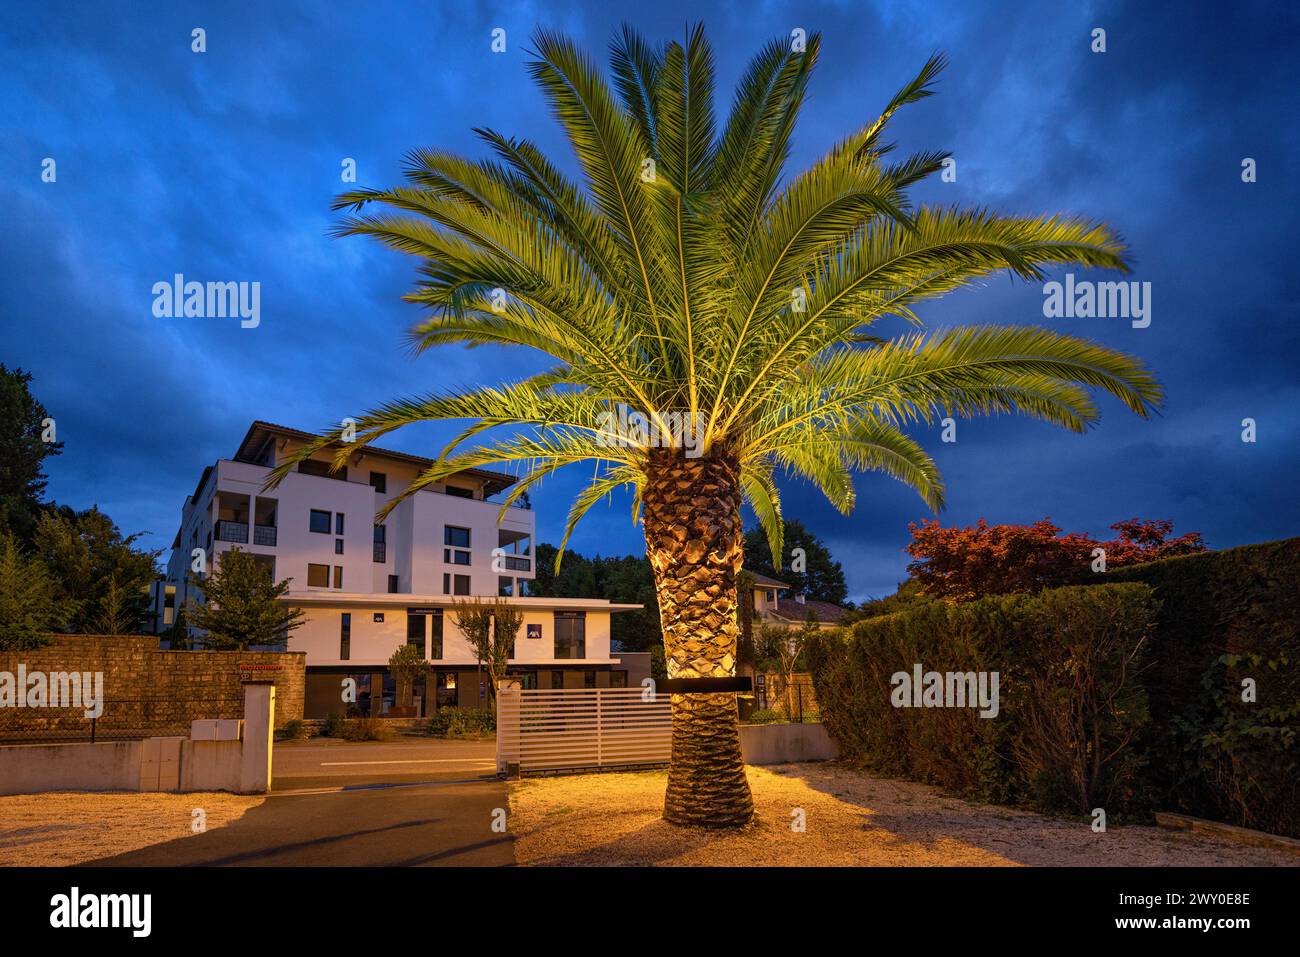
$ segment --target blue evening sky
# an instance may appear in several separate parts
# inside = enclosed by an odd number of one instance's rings
[[[0,169],[5,227],[0,233],[0,361],[35,373],[34,391],[55,416],[66,453],[49,461],[51,497],[79,508],[96,504],[155,548],[167,545],[202,466],[232,453],[253,418],[315,429],[399,395],[518,377],[541,367],[539,356],[449,347],[413,360],[400,337],[420,313],[398,299],[413,280],[415,261],[367,240],[328,238],[343,158],[356,159],[358,186],[395,184],[405,151],[425,145],[484,155],[470,129],[480,125],[536,140],[572,170],[572,159],[526,73],[528,38],[538,24],[567,31],[604,61],[607,41],[625,19],[656,40],[681,37],[686,21],[702,17],[716,46],[722,105],[746,61],[764,40],[801,28],[824,36],[821,63],[794,143],[795,170],[878,111],[935,49],[951,57],[937,96],[904,111],[892,129],[901,150],[950,149],[957,159],[957,182],[927,184],[918,198],[1023,213],[1069,210],[1112,222],[1132,245],[1137,281],[1152,283],[1152,325],[1137,330],[1125,319],[1043,319],[1041,287],[999,278],[923,308],[926,323],[1046,323],[1142,355],[1163,379],[1169,400],[1163,416],[1143,422],[1105,398],[1101,426],[1081,437],[1018,418],[960,423],[955,444],[922,431],[950,486],[944,523],[1054,521],[1068,529],[1104,534],[1110,522],[1134,516],[1168,518],[1219,547],[1300,534],[1298,418],[1300,157],[1300,16],[1292,3],[746,3],[607,0],[597,3],[22,3],[0,9]],[[843,518],[807,485],[787,481],[785,508],[824,538],[845,567],[853,599],[888,594],[905,574],[907,523],[930,515],[915,494],[882,475],[861,475],[857,511]],[[178,272],[188,279],[261,282],[261,326],[243,330],[236,319],[155,318],[151,287]],[[593,512],[572,542],[583,553],[638,553],[644,547],[623,500]],[[541,540],[558,541],[568,501],[591,471],[574,467],[535,494]],[[430,455],[449,426],[401,431],[388,445]],[[1258,421],[1258,442],[1240,441],[1244,417]],[[207,53],[190,52],[193,28],[206,29]],[[1091,30],[1106,29],[1107,52],[1091,53]],[[1244,157],[1257,160],[1258,182],[1242,183]],[[491,31],[506,30],[506,53],[491,52]],[[57,161],[57,182],[41,182],[44,158]]]

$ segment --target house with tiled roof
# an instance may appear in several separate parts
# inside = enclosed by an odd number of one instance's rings
[[[845,613],[845,609],[836,604],[807,598],[801,593],[795,593],[792,584],[755,572],[751,572],[753,579],[753,605],[756,623],[784,627],[801,627],[810,617],[820,625],[834,626]]]

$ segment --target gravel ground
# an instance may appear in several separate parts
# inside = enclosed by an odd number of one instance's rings
[[[969,804],[924,785],[874,777],[832,762],[747,768],[759,820],[741,832],[728,834],[673,827],[660,820],[667,771],[610,773],[524,779],[511,787],[510,820],[518,863],[527,865],[932,866],[1163,866],[1300,865],[1298,856],[1148,827],[1114,827],[1105,833],[1094,833],[1088,822],[1063,820],[996,806]],[[794,830],[794,810],[802,808],[805,831]]]
[[[0,864],[11,866],[54,866],[75,864],[138,849],[189,835],[194,821],[193,809],[203,809],[207,830],[233,822],[265,798],[216,793],[52,792],[32,795],[0,796]]]

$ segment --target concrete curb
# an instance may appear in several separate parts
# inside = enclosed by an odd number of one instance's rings
[[[1187,831],[1223,839],[1238,844],[1262,847],[1293,854],[1300,855],[1300,840],[1241,827],[1170,812],[1157,812],[1155,816],[1157,825],[1166,829]]]

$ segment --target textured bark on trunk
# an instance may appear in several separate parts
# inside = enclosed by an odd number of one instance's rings
[[[737,643],[736,575],[743,561],[743,535],[740,515],[741,493],[738,461],[726,455],[692,459],[673,449],[652,452],[642,499],[648,554],[654,572],[664,638],[667,673],[670,678],[735,676]],[[740,749],[735,693],[672,695],[671,763],[663,818],[673,823],[718,828],[742,826],[753,818],[753,804]]]

